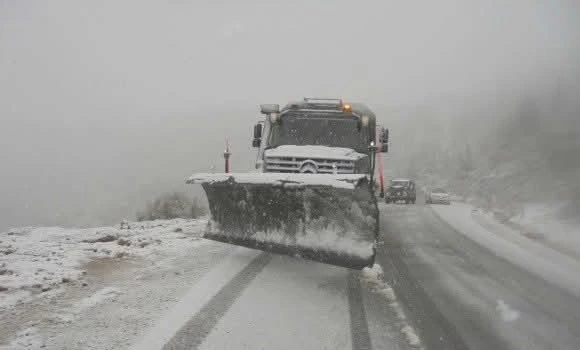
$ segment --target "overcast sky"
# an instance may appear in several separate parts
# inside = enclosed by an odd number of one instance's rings
[[[13,225],[36,224],[92,224],[132,213],[136,201],[163,190],[183,187],[183,178],[193,171],[207,171],[213,164],[222,167],[221,152],[225,136],[232,138],[234,168],[250,170],[253,154],[248,142],[251,127],[257,118],[257,103],[281,102],[306,96],[338,97],[366,102],[372,107],[393,109],[438,101],[463,99],[490,93],[512,92],[566,74],[566,69],[580,60],[580,3],[574,0],[548,1],[533,0],[493,1],[253,1],[66,1],[0,0],[0,230]]]

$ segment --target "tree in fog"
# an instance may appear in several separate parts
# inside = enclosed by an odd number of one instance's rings
[[[471,180],[473,171],[475,170],[474,162],[472,154],[470,145],[467,144],[462,154],[459,154],[458,168],[457,177],[458,185],[460,192],[461,196],[465,196],[468,194],[468,190]]]

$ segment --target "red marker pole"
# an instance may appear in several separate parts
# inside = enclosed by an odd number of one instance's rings
[[[379,174],[380,188],[381,194],[384,195],[384,175],[382,157],[382,153],[377,152],[376,156],[378,159],[378,166]]]
[[[230,171],[230,164],[229,162],[231,153],[230,150],[229,142],[226,140],[226,148],[224,152],[225,166],[225,173],[229,173]]]
[[[377,161],[378,159],[378,170],[379,174],[380,192],[382,198],[384,195],[384,175],[383,164],[382,153],[380,152],[376,152],[375,155]],[[376,142],[377,145],[382,148],[382,143]],[[377,141],[380,140],[379,136],[377,131],[377,133],[376,137]]]

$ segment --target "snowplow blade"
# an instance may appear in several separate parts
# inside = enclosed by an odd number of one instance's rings
[[[354,269],[361,269],[374,263],[378,226],[378,206],[366,175],[356,175],[260,173],[247,174],[195,174],[186,181],[190,184],[201,184],[207,195],[211,215],[204,237],[213,240],[316,261]]]

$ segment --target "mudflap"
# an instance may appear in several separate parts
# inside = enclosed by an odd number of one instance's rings
[[[262,174],[240,175],[220,174],[222,175],[193,177],[187,183],[200,183],[204,189],[208,199],[211,216],[204,237],[213,240],[265,251],[273,253],[286,255],[354,269],[359,269],[373,265],[375,259],[379,217],[377,201],[365,175],[347,176],[312,174]]]

